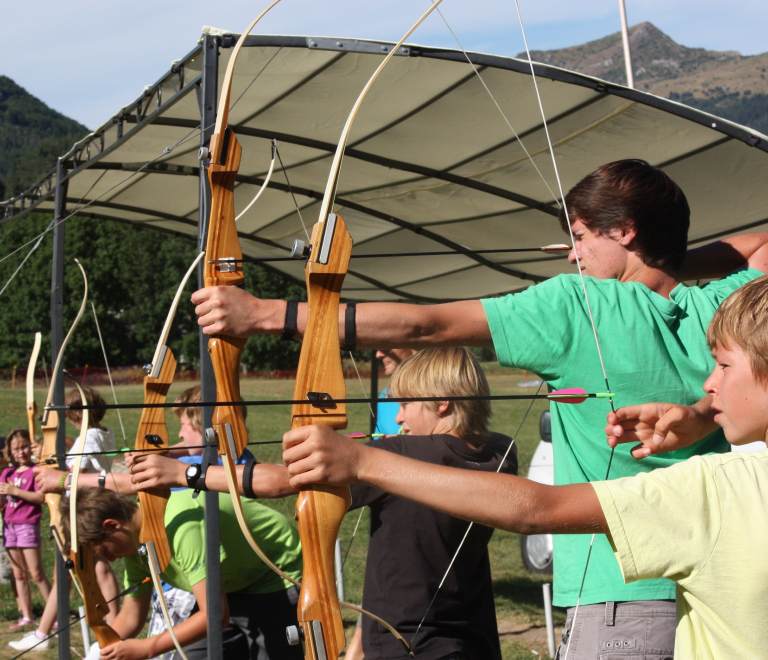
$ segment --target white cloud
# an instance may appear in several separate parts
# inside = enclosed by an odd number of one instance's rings
[[[172,61],[192,50],[204,24],[240,31],[254,18],[254,2],[237,0],[217,3],[200,0],[136,0],[126,3],[80,0],[73,2],[41,0],[4,6],[4,38],[0,43],[0,71],[52,107],[92,128],[102,123],[166,71]],[[753,54],[768,51],[764,27],[768,21],[768,3],[763,0],[732,0],[725,9],[721,0],[626,0],[629,24],[650,21],[683,45]],[[353,2],[349,0],[282,0],[258,26],[261,33],[321,35],[396,40],[429,4],[402,0]],[[575,45],[619,30],[618,0],[521,0],[521,7],[531,49],[546,49]],[[444,0],[441,9],[465,48],[510,56],[524,50],[513,1],[509,0]],[[455,43],[440,19],[433,14],[412,38],[413,42],[454,47]]]

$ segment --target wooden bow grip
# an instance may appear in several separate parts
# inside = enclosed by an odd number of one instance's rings
[[[240,371],[240,361],[243,348],[246,342],[246,338],[236,338],[225,336],[217,336],[209,340],[208,348],[211,358],[215,377],[217,394],[217,401],[236,401],[241,400],[239,377]],[[223,454],[232,455],[233,460],[238,459],[242,454],[247,443],[247,431],[242,408],[238,406],[220,406],[215,408],[213,416],[213,427],[216,432],[219,443],[219,451]],[[234,456],[230,451],[227,441],[226,424],[230,424],[235,450]]]
[[[139,492],[138,497],[142,515],[142,525],[139,538],[141,545],[153,540],[161,572],[167,568],[172,557],[164,521],[165,511],[170,494],[170,489],[152,489]],[[165,416],[165,408],[143,408],[134,447],[137,453],[150,448],[168,447],[169,436]],[[150,374],[144,377],[144,402],[151,404],[164,404],[175,374],[177,363],[173,353],[168,347],[164,347],[159,358],[160,365],[153,365],[157,376]],[[159,439],[156,445],[148,441],[147,436]]]

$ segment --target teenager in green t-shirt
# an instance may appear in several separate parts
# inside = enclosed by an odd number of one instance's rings
[[[296,624],[298,589],[278,576],[253,554],[238,525],[230,497],[223,494],[219,497],[220,515],[220,550],[223,620],[230,623],[223,632],[225,657],[302,660],[301,648],[287,645],[285,628]],[[174,587],[194,593],[198,604],[191,616],[173,629],[189,660],[206,658],[206,593],[204,504],[201,499],[193,499],[190,489],[171,493],[165,513],[165,523],[172,554],[170,564],[160,577]],[[138,554],[138,538],[142,522],[142,512],[132,498],[106,489],[82,488],[78,494],[78,534],[84,543],[110,561],[125,558],[125,587],[139,584],[150,575],[147,558]],[[297,580],[301,580],[302,558],[298,531],[283,515],[253,500],[242,499],[244,514],[249,527],[268,557],[287,574]],[[146,582],[126,597],[119,614],[111,625],[124,641],[102,650],[102,657],[139,658],[153,657],[173,649],[174,645],[168,633],[144,639],[133,639],[142,629],[146,621],[152,594],[152,585]]]
[[[690,211],[683,192],[666,173],[638,159],[606,164],[579,182],[565,197],[570,219],[561,211],[560,225],[573,230],[575,244],[568,261],[575,263],[577,250],[611,388],[618,406],[663,400],[686,405],[699,400],[699,386],[713,366],[705,341],[705,328],[720,303],[736,288],[768,271],[768,234],[739,235],[686,252]],[[433,305],[386,303],[357,304],[356,343],[358,348],[464,345],[495,348],[501,364],[534,371],[553,388],[582,387],[592,392],[606,389],[579,276],[561,275],[519,293],[500,298]],[[660,579],[626,586],[607,540],[600,535],[596,540],[582,595],[583,620],[601,628],[594,635],[607,643],[618,638],[636,639],[635,628],[656,616],[653,632],[642,636],[647,647],[671,653],[674,635],[674,584]],[[589,401],[579,406],[551,406],[556,483],[568,484],[605,479],[609,449],[602,440],[608,403]],[[234,286],[201,289],[191,296],[205,333],[246,337],[257,334],[279,335],[283,331],[286,302],[257,299]],[[576,605],[590,544],[589,535],[555,539],[555,603],[571,609]],[[673,463],[694,454],[726,450],[722,434],[714,434],[686,450],[637,463],[621,450],[615,455],[609,478],[628,476]],[[682,285],[680,281],[721,277],[744,266],[748,268],[701,289]],[[302,336],[307,314],[306,305],[299,305],[297,336]],[[591,654],[571,656],[571,660],[599,656],[602,641]],[[345,310],[342,305],[340,331],[343,340]]]
[[[361,483],[462,518],[520,533],[606,533],[627,583],[665,576],[676,583],[677,623],[674,657],[682,660],[765,659],[768,636],[764,613],[765,594],[768,589],[768,564],[764,557],[768,539],[768,449],[751,453],[732,452],[693,457],[664,469],[615,480],[553,487],[508,475],[495,475],[428,464],[363,446],[322,427],[305,426],[285,433],[283,457],[296,489],[320,482],[336,486]],[[744,285],[717,310],[706,334],[716,365],[703,385],[709,405],[677,412],[675,444],[686,444],[690,438],[701,438],[711,432],[711,423],[721,426],[731,444],[740,446],[768,439],[768,276]],[[596,655],[602,658],[671,658],[671,652],[651,648],[654,617],[650,617],[630,633],[617,619],[613,637],[600,639],[593,634],[592,615],[580,609],[578,623],[560,659]],[[648,429],[630,425],[644,445]],[[613,609],[618,619],[623,607]]]

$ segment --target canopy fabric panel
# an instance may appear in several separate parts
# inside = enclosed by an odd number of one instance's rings
[[[340,176],[334,210],[344,218],[355,242],[354,255],[454,250],[480,250],[531,247],[568,242],[557,220],[559,192],[528,62],[473,53],[468,56],[514,128],[513,132],[462,52],[407,45],[390,61],[366,98],[353,127]],[[392,44],[311,37],[250,36],[238,60],[233,83],[230,123],[244,151],[236,186],[236,213],[246,207],[260,188],[270,165],[272,139],[277,140],[280,159],[267,189],[238,224],[245,255],[264,258],[287,256],[295,238],[304,238],[317,217],[334,151],[348,114],[359,93]],[[768,137],[677,103],[553,67],[536,64],[536,75],[564,191],[601,164],[624,158],[641,158],[665,169],[685,190],[692,209],[691,244],[749,229],[766,229],[768,214]],[[68,210],[87,204],[81,215],[140,224],[197,237],[200,168],[198,158],[203,50],[198,46],[147,92],[68,153]],[[343,292],[346,299],[434,301],[500,295],[571,269],[564,257],[535,252],[353,259]],[[24,195],[0,205],[5,221],[32,210],[53,211],[53,173]],[[297,280],[303,279],[303,262],[289,261],[270,265]],[[217,78],[221,82],[234,39],[223,37]]]

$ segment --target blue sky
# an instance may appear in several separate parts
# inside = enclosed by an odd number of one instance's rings
[[[204,24],[239,32],[267,5],[266,1],[225,0],[214,4],[208,0],[135,0],[125,3],[90,0],[30,0],[3,5],[4,38],[0,42],[0,71],[55,109],[93,129],[139,95],[144,86],[155,82],[172,63],[193,48]],[[737,50],[746,55],[768,52],[768,0],[626,0],[629,24],[650,21],[682,45],[719,50]],[[428,5],[428,0],[419,3],[403,0],[282,0],[259,25],[258,33],[356,37],[397,41]],[[620,30],[618,0],[519,0],[531,49],[550,49],[580,44]],[[444,0],[440,8],[466,49],[512,56],[524,49],[513,0]],[[409,41],[422,44],[455,47],[455,42],[439,17],[433,14]]]

